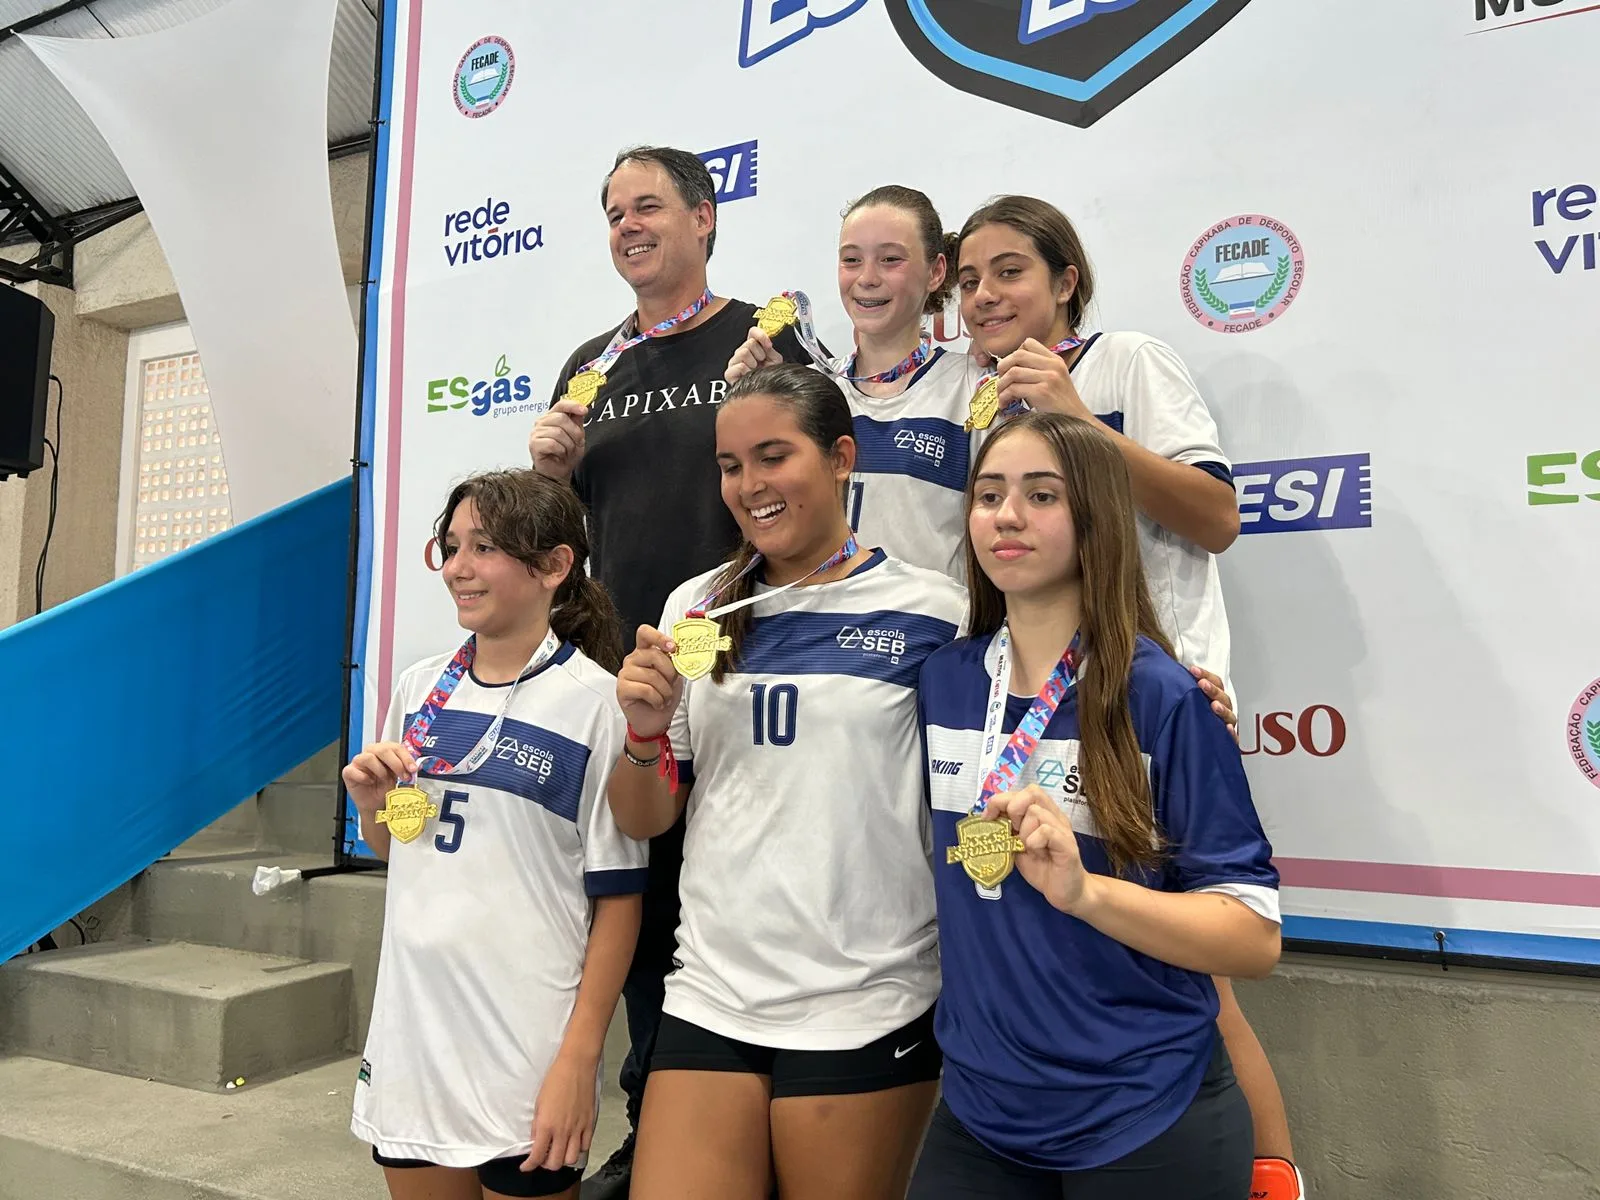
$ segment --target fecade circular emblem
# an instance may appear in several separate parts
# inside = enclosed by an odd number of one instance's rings
[[[1567,717],[1566,736],[1568,747],[1578,768],[1592,784],[1600,788],[1600,679],[1596,679],[1580,692]]]
[[[470,118],[479,118],[489,115],[501,105],[509,92],[515,73],[514,55],[508,42],[499,36],[487,36],[472,44],[461,57],[454,75],[454,98],[458,111]]]
[[[1180,277],[1180,295],[1187,310],[1201,325],[1220,333],[1242,333],[1257,330],[1279,319],[1297,297],[1304,281],[1305,259],[1301,242],[1285,224],[1262,214],[1245,214],[1217,223],[1194,243],[1184,261]]]

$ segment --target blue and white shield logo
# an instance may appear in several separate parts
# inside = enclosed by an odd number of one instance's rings
[[[932,73],[959,90],[1085,129],[1192,52],[1245,7],[1249,0],[885,0],[895,29],[909,50]]]

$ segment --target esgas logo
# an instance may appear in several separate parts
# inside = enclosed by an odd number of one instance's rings
[[[1567,232],[1574,224],[1587,221],[1594,216],[1600,196],[1594,186],[1584,183],[1574,183],[1564,187],[1534,190],[1531,195],[1533,228],[1544,233],[1533,243],[1552,274],[1561,275],[1570,267],[1587,271],[1597,270],[1596,229]]]
[[[453,77],[453,93],[456,106],[461,114],[469,118],[481,118],[495,111],[506,99],[514,78],[515,66],[512,48],[506,40],[497,36],[486,36],[469,46],[459,61]]]
[[[1262,214],[1246,214],[1220,221],[1193,243],[1180,270],[1180,297],[1192,317],[1205,327],[1221,333],[1244,333],[1257,330],[1279,319],[1298,297],[1305,277],[1305,254],[1299,239],[1285,224]]]
[[[469,263],[476,263],[514,256],[543,247],[542,226],[535,224],[518,228],[512,220],[512,205],[506,201],[495,201],[491,195],[478,207],[445,213],[443,220],[443,252],[448,267],[453,268]]]
[[[775,53],[799,41],[818,29],[838,23],[861,9],[867,0],[744,0],[739,55],[740,67],[749,68]]]
[[[1527,461],[1528,505],[1533,506],[1579,503],[1584,498],[1600,502],[1600,490],[1581,491],[1584,486],[1600,489],[1600,450],[1594,450],[1581,457],[1576,451],[1528,455]],[[1569,478],[1569,473],[1576,470],[1588,481]]]
[[[541,405],[532,400],[531,377],[525,373],[513,375],[504,354],[495,363],[492,377],[473,381],[463,375],[429,380],[427,384],[427,412],[432,413],[469,409],[474,416],[498,416],[536,411]]]
[[[1371,465],[1368,453],[1351,454],[1235,464],[1233,475],[1240,513],[1241,534],[1273,533],[1371,527]]]
[[[1238,735],[1241,753],[1245,755],[1265,754],[1270,757],[1279,757],[1301,752],[1319,758],[1332,757],[1346,745],[1348,726],[1343,714],[1331,705],[1318,703],[1297,711],[1284,710],[1257,714],[1249,721],[1241,720]]]
[[[1565,729],[1568,748],[1578,768],[1591,783],[1600,788],[1600,679],[1596,679],[1583,689],[1573,703],[1568,715]]]
[[[717,203],[722,204],[757,195],[758,186],[758,141],[750,141],[703,152],[698,155],[712,177]]]

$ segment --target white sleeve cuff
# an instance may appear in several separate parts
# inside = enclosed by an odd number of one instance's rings
[[[1233,897],[1264,918],[1277,924],[1282,923],[1277,889],[1258,885],[1238,883],[1221,883],[1195,889],[1196,892],[1221,894]]]

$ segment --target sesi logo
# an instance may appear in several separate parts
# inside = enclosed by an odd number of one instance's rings
[[[865,5],[866,0],[744,0],[739,57],[740,67],[747,68],[804,38],[816,29],[835,24],[854,14]]]
[[[752,140],[746,142],[698,154],[712,176],[716,200],[720,204],[757,195],[758,141]]]
[[[1285,756],[1299,750],[1318,758],[1332,757],[1342,749],[1347,739],[1347,723],[1339,710],[1328,704],[1315,704],[1299,712],[1279,711],[1255,715],[1253,723],[1241,722],[1239,733],[1240,751],[1245,755],[1263,753],[1271,757]]]
[[[1139,0],[1024,0],[1018,34],[1018,43],[1027,44],[1039,41],[1083,24],[1102,14],[1130,7]]]
[[[1239,464],[1234,467],[1234,481],[1239,505],[1242,534],[1288,532],[1345,528],[1371,528],[1371,455],[1361,453]]]

